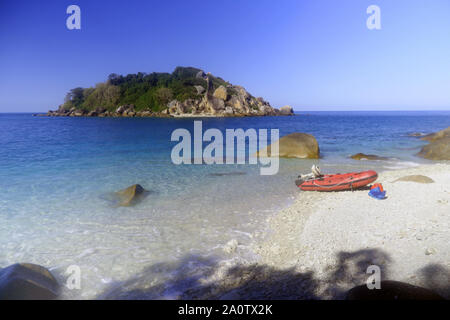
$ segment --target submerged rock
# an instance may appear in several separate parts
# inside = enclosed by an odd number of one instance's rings
[[[420,132],[412,132],[414,133],[409,133],[408,136],[413,137],[421,137],[425,136],[425,134]]]
[[[369,155],[362,153],[357,153],[359,154],[352,155],[351,158],[355,160],[387,160],[389,159],[385,157],[381,157],[376,155]]]
[[[410,176],[405,176],[398,179],[394,182],[401,181],[412,182],[428,184],[429,183],[434,183],[434,180],[426,176],[420,175],[408,175]]]
[[[319,159],[320,151],[318,143],[314,136],[304,133],[299,133],[297,132],[284,136],[274,143],[256,153],[259,156],[265,157],[269,156],[272,157],[277,156],[285,158],[315,159]],[[278,154],[272,153],[272,147],[277,143],[279,150]]]
[[[119,202],[118,206],[131,206],[137,204],[148,191],[144,189],[141,185],[137,184],[136,184],[124,189],[119,191],[114,194],[119,198]]]
[[[387,281],[381,281],[381,289],[377,289],[369,290],[366,285],[357,286],[348,291],[346,296],[346,300],[444,300],[444,298],[430,290],[406,283],[395,281],[385,280]]]
[[[223,247],[223,251],[226,253],[230,254],[235,252],[237,249],[239,244],[237,240],[236,239],[232,239]]]
[[[237,176],[246,175],[246,172],[224,172],[222,173],[211,173],[208,175],[213,176],[221,177],[226,176]]]
[[[54,299],[57,297],[59,290],[59,284],[52,274],[46,268],[39,265],[27,263],[18,263],[0,270],[0,300],[49,300]]]

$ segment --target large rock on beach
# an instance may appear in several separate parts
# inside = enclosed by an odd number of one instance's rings
[[[119,202],[118,206],[131,206],[137,204],[148,191],[144,189],[141,185],[137,184],[136,184],[124,189],[119,191],[115,193],[119,200]]]
[[[399,178],[395,182],[399,181],[412,182],[413,182],[425,184],[434,183],[434,180],[426,176],[420,175],[410,175]]]
[[[388,160],[388,158],[384,157],[380,157],[380,156],[361,153],[357,153],[357,154],[351,156],[352,159],[357,160]]]
[[[39,265],[27,263],[18,263],[0,270],[0,300],[48,300],[55,299],[57,296],[60,288],[58,282],[50,272],[46,268]]]
[[[273,157],[278,156],[284,158],[316,159],[318,159],[320,155],[320,151],[318,143],[314,136],[309,134],[297,132],[284,136],[277,141],[265,148],[259,151],[257,155],[264,157],[268,156]],[[275,144],[279,145],[278,146],[279,150],[278,154],[272,153],[272,149]]]
[[[375,289],[369,290],[366,285],[357,286],[348,291],[346,296],[346,300],[444,300],[444,298],[430,290],[406,283],[395,281],[385,280],[387,281],[381,281],[381,289]]]

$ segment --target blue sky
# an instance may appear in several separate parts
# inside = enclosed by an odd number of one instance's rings
[[[450,110],[450,0],[307,0],[303,1],[247,0],[213,1],[209,0],[121,1],[80,0],[36,1],[0,1],[0,112],[34,112],[57,108],[69,89],[79,86],[88,87],[105,80],[109,73],[128,73],[160,71],[171,72],[177,66],[194,66],[243,86],[254,95],[263,97],[276,107],[288,104],[299,110]],[[66,25],[66,9],[71,3],[81,7],[81,30],[67,30]],[[381,30],[367,30],[367,7],[374,4],[381,8]]]

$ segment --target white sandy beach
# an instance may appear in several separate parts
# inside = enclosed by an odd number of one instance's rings
[[[380,266],[383,279],[402,281],[421,286],[431,288],[448,298],[450,280],[450,164],[436,164],[401,170],[382,172],[377,181],[382,183],[387,193],[388,198],[384,200],[376,200],[369,197],[367,189],[353,192],[313,193],[302,192],[294,204],[269,220],[273,232],[256,250],[261,256],[261,264],[281,269],[290,269],[300,273],[312,272],[320,283],[314,291],[315,295],[324,298],[343,298],[343,293],[353,286],[363,284],[367,278],[366,269],[371,263]],[[431,178],[436,182],[427,184],[412,182],[394,181],[406,175],[423,175]]]

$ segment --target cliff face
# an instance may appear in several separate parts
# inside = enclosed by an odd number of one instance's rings
[[[47,116],[88,116],[111,117],[176,117],[207,116],[220,117],[293,115],[292,108],[285,106],[281,111],[274,108],[262,98],[255,98],[242,87],[232,84],[210,74],[206,74],[200,69],[179,67],[171,74],[148,74],[129,75],[125,77],[115,75],[111,75],[108,82],[100,84],[95,88],[78,88],[71,90],[66,98],[66,102],[55,111],[48,111]],[[129,101],[133,103],[120,104]]]

